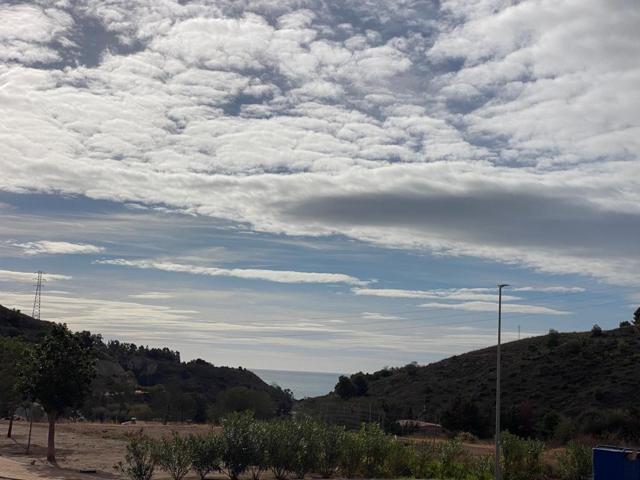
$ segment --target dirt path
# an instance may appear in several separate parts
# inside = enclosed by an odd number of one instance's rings
[[[0,456],[0,479],[5,480],[88,480],[105,479],[110,477],[98,475],[90,475],[62,468],[57,468],[50,465],[39,463],[37,461],[28,459],[18,460]]]

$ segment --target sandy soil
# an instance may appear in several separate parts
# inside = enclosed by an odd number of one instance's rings
[[[14,422],[13,439],[6,439],[8,422],[0,420],[0,479],[25,480],[37,480],[46,479],[65,480],[116,479],[120,478],[113,466],[124,457],[126,434],[142,429],[149,436],[158,437],[175,430],[182,434],[205,432],[213,428],[205,425],[166,425],[141,423],[129,426],[106,424],[78,423],[59,423],[56,429],[56,451],[58,467],[54,467],[46,463],[47,424],[34,423],[32,437],[32,446],[30,455],[25,454],[28,432],[28,422]],[[157,475],[159,479],[165,477]]]

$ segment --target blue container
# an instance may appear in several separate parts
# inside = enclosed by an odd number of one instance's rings
[[[593,480],[640,480],[640,452],[636,450],[621,447],[609,446],[597,446],[593,451]]]

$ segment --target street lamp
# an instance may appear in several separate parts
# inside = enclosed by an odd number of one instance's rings
[[[498,331],[497,354],[496,385],[496,406],[495,439],[495,480],[501,480],[500,450],[501,430],[500,421],[501,405],[500,407],[501,395],[501,327],[502,305],[502,289],[510,285],[507,284],[499,284],[498,287],[499,298],[498,305]]]

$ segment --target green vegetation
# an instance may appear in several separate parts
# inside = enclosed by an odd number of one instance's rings
[[[23,395],[17,388],[17,381],[19,373],[16,360],[20,359],[26,356],[28,352],[28,346],[18,339],[7,337],[0,337],[0,417],[9,417],[10,419],[7,437],[11,439],[12,433],[14,411],[23,399]]]
[[[82,332],[82,338],[93,343],[96,354],[96,376],[91,383],[90,391],[82,406],[67,414],[90,420],[123,422],[133,417],[143,420],[204,422],[218,419],[230,412],[252,410],[260,419],[289,414],[294,402],[291,392],[265,383],[249,370],[215,366],[201,359],[182,363],[179,353],[166,348],[154,348],[116,341],[104,342],[100,336]],[[54,323],[36,320],[17,311],[0,306],[0,405],[0,414],[10,416],[10,412],[22,399],[22,395],[14,395],[16,359],[25,356],[16,350],[34,345],[43,340],[55,327]]]
[[[404,443],[384,433],[377,424],[363,424],[358,431],[348,432],[341,428],[315,421],[310,418],[259,420],[248,414],[235,413],[224,419],[222,433],[188,437],[181,439],[175,434],[160,440],[152,440],[137,434],[130,437],[125,460],[116,467],[130,480],[149,480],[156,465],[160,466],[175,479],[180,479],[191,469],[202,479],[210,472],[221,468],[232,480],[249,473],[252,479],[257,479],[266,470],[270,470],[276,479],[304,478],[312,473],[320,473],[325,479],[334,476],[374,478],[434,478],[464,480],[489,480],[491,476],[491,462],[486,457],[474,457],[464,451],[458,441],[418,444]]]
[[[95,367],[95,353],[93,338],[85,334],[74,334],[64,325],[54,325],[46,337],[24,356],[18,370],[17,384],[24,397],[38,401],[46,411],[49,425],[47,460],[55,463],[55,424],[59,416],[63,414],[69,409],[79,408],[90,391],[91,383],[96,374]]]
[[[223,452],[222,459],[223,469],[231,480],[235,480],[253,463],[251,443],[252,445],[253,423],[253,419],[250,415],[235,413],[224,419],[222,423],[223,429],[222,439],[223,445]]]
[[[357,431],[346,431],[340,427],[323,423],[309,418],[259,420],[247,413],[233,413],[223,420],[222,432],[180,438],[175,433],[160,440],[150,440],[139,433],[130,437],[125,460],[116,467],[130,480],[149,480],[157,464],[174,479],[182,479],[191,469],[202,480],[212,471],[223,471],[232,479],[249,476],[253,480],[259,479],[265,471],[270,470],[276,480],[299,479],[320,474],[325,478],[336,477],[357,478],[437,478],[443,480],[493,480],[493,455],[472,455],[457,438],[448,440],[412,442],[400,440],[383,432],[378,424],[363,424]],[[585,480],[591,472],[591,452],[589,447],[571,442],[565,451],[556,454],[556,465],[542,461],[546,446],[541,441],[522,438],[504,431],[501,463],[504,480]]]
[[[640,382],[640,327],[629,325],[619,329],[609,330],[597,329],[580,333],[560,333],[553,331],[546,335],[503,344],[502,401],[502,421],[505,428],[518,436],[565,442],[581,435],[635,442],[640,441],[640,409],[638,405],[637,386]],[[354,429],[362,422],[374,421],[382,424],[387,432],[406,433],[406,427],[399,426],[398,421],[414,419],[443,425],[448,430],[454,432],[468,432],[480,438],[489,438],[493,433],[493,416],[495,400],[495,348],[488,348],[452,357],[426,366],[409,365],[397,368],[387,368],[364,376],[368,386],[365,396],[357,396],[354,386],[349,395],[340,395],[343,385],[354,384],[352,378],[344,377],[336,387],[335,393],[302,401],[295,411]]]
[[[559,454],[557,458],[558,462],[559,478],[562,480],[586,480],[590,478],[592,470],[592,449],[586,446],[571,440],[565,450]]]
[[[358,372],[350,377],[344,376],[340,376],[334,390],[337,395],[344,399],[348,399],[357,396],[365,396],[368,390],[368,383],[366,375],[361,372]]]
[[[142,431],[140,431],[128,436],[128,440],[124,462],[119,462],[114,468],[129,480],[150,480],[154,474],[156,463],[156,458],[155,445],[153,441],[143,435]]]
[[[323,477],[368,478],[437,478],[441,480],[493,480],[493,455],[473,455],[456,439],[435,441],[405,442],[383,432],[377,424],[363,424],[359,430],[350,432],[334,425],[329,425],[309,418],[258,420],[251,415],[235,413],[224,419],[222,432],[180,438],[175,433],[160,440],[147,439],[140,433],[130,436],[125,460],[115,467],[129,480],[150,480],[156,464],[171,475],[172,479],[181,479],[191,470],[202,480],[211,472],[223,471],[232,479],[248,475],[254,480],[260,478],[263,472],[270,469],[275,479],[307,478],[320,473]],[[503,438],[502,472],[504,480],[534,480],[538,479],[585,480],[591,473],[591,448],[571,442],[565,451],[556,454],[557,466],[543,463],[544,443],[537,440],[525,439],[504,431]]]
[[[193,435],[189,437],[189,450],[191,454],[191,463],[192,469],[198,476],[200,480],[204,480],[209,473],[221,470],[221,466],[223,451],[223,442],[220,436],[211,433],[206,435]]]
[[[531,440],[522,439],[507,432],[502,435],[503,475],[505,480],[537,480],[543,478],[543,468],[541,458],[544,448],[543,442],[531,439]]]
[[[184,438],[173,432],[170,436],[162,438],[157,444],[156,452],[157,458],[157,462],[161,469],[168,473],[173,480],[182,480],[187,474],[191,468],[193,455],[191,449],[193,444],[188,438]]]

